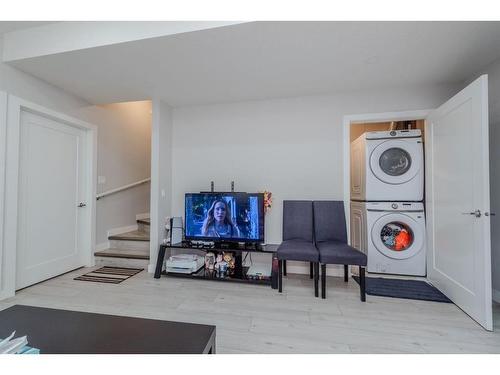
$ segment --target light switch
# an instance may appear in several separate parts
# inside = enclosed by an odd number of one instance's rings
[[[102,184],[101,185],[106,183],[106,177],[104,176],[98,176],[98,184]]]

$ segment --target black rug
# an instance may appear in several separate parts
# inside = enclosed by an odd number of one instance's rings
[[[378,278],[366,277],[366,293],[370,295],[397,298],[430,301],[448,303],[452,302],[436,288],[424,281],[416,280],[393,279],[385,278]],[[354,280],[359,283],[359,276],[353,276]]]

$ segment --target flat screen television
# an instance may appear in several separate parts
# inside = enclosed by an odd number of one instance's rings
[[[185,193],[185,239],[190,240],[198,240],[220,242],[245,242],[264,243],[264,197],[262,193],[216,192],[212,193]]]

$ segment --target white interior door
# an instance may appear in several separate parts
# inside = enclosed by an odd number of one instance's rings
[[[79,267],[84,265],[82,234],[86,207],[78,207],[79,203],[84,203],[86,180],[86,163],[85,130],[35,114],[22,110],[20,120],[19,194],[18,227],[17,234],[16,289],[20,289]]]
[[[487,76],[483,75],[429,115],[427,120],[426,145],[427,151],[426,198],[428,240],[428,252],[427,261],[428,279],[457,305],[487,330],[492,330],[491,251],[490,228],[488,110],[488,86]]]

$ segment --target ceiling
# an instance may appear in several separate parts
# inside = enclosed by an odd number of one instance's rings
[[[500,58],[500,22],[250,22],[236,25],[50,55],[15,61],[10,63],[18,68],[96,104],[147,99],[157,97],[174,106],[344,92],[437,84],[456,84],[468,79],[482,68]]]
[[[1,35],[5,33],[17,30],[24,29],[41,26],[47,24],[54,23],[55,22],[43,21],[0,21],[0,35]]]

